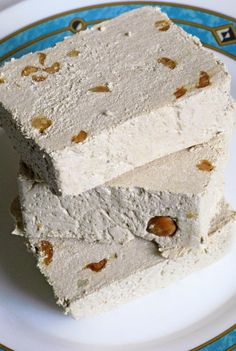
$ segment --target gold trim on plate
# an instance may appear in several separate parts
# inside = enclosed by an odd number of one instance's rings
[[[76,33],[80,31],[81,30],[85,30],[87,27],[87,23],[81,18],[76,18],[72,19],[69,25],[69,30],[74,33]],[[80,22],[82,26],[79,30],[75,30],[73,26],[73,24],[75,21],[79,21]]]
[[[4,351],[14,351],[14,350],[7,347],[0,343],[0,349]]]
[[[81,11],[108,6],[113,6],[128,5],[132,4],[137,5],[143,4],[144,5],[154,5],[152,4],[167,6],[183,8],[194,10],[210,14],[218,16],[230,21],[236,22],[236,19],[227,15],[211,10],[202,8],[201,7],[193,6],[188,5],[169,2],[157,1],[121,1],[123,2],[110,3],[112,2],[107,3],[92,5],[79,8],[76,8],[72,10],[62,12],[58,14],[50,16],[26,26],[12,33],[0,40],[0,44],[18,34],[37,25],[53,19]]]
[[[98,24],[109,19],[105,19],[95,20],[87,22],[85,21],[81,18],[74,18],[70,23],[68,27],[61,28],[57,30],[51,32],[38,37],[21,45],[14,49],[10,51],[6,54],[0,57],[0,63],[4,60],[21,50],[40,41],[57,34],[62,33],[66,31],[70,31],[74,33],[78,32],[87,28],[87,26],[94,24]],[[181,20],[173,18],[171,18],[173,22],[180,24],[184,24],[211,31],[214,35],[216,38],[217,36],[214,32],[215,28],[189,21],[185,20]],[[224,51],[223,49],[217,48],[209,44],[202,42],[203,45],[208,48],[218,52],[227,56],[233,59],[234,60],[236,60],[236,56],[230,53]],[[75,31],[72,25],[75,20],[77,20],[81,22],[82,23],[82,27],[79,31]],[[216,27],[216,30],[222,28],[227,28],[231,26],[232,25],[224,25],[226,26]],[[15,36],[14,32],[12,35]],[[46,18],[45,21],[47,20]]]
[[[38,37],[27,42],[10,51],[6,54],[0,57],[0,63],[4,60],[13,55],[19,51],[28,47],[29,46],[34,44],[44,39],[48,38],[52,36],[63,32],[70,29],[69,28],[69,27],[65,28],[61,28],[57,30],[51,32]]]
[[[217,36],[217,31],[219,31],[221,29],[226,29],[230,28],[233,32],[236,38],[236,31],[233,25],[234,24],[227,24],[225,25],[224,25],[212,28],[212,32],[215,38],[219,45],[225,45],[232,44],[236,43],[236,39],[229,41],[225,42],[225,43],[220,41],[219,38],[218,34]]]
[[[225,350],[226,351],[232,351],[236,349],[236,344],[233,345]]]
[[[218,340],[229,333],[235,329],[236,329],[236,324],[235,324],[229,328],[216,336],[208,341],[204,343],[199,346],[192,349],[189,351],[198,351],[202,349],[202,348],[211,344]],[[229,351],[231,350],[230,348],[226,350],[224,351]],[[233,347],[236,346],[236,345],[233,345]],[[232,346],[230,347],[232,348]]]
[[[215,337],[204,343],[199,346],[196,347],[188,351],[199,351],[203,348],[207,346],[212,344],[213,343],[226,335],[235,329],[236,329],[236,324],[234,324],[234,325],[226,330]],[[14,351],[14,350],[9,348],[2,344],[0,344],[0,348],[4,351]],[[225,350],[226,351],[232,351],[236,349],[236,343],[234,344]]]

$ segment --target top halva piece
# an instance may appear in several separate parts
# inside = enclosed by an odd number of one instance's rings
[[[230,77],[223,64],[216,59],[213,54],[204,49],[197,38],[191,36],[170,21],[158,8],[145,7],[124,14],[114,19],[107,21],[66,39],[54,47],[39,53],[28,54],[17,60],[13,59],[0,69],[0,121],[24,161],[42,178],[46,181],[54,192],[75,195],[99,185],[136,167],[189,146],[207,141],[216,134],[227,129],[227,119],[221,120],[231,103],[229,94],[230,86]]]

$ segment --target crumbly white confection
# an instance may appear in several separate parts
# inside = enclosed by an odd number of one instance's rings
[[[52,193],[46,184],[37,180],[29,170],[22,165],[18,181],[19,196],[22,212],[23,220],[27,235],[32,237],[45,239],[54,237],[83,239],[87,242],[114,242],[123,244],[136,237],[141,237],[150,241],[154,241],[159,245],[159,249],[163,256],[167,257],[179,255],[183,248],[199,247],[203,241],[207,240],[211,221],[223,196],[224,173],[228,150],[227,146],[229,135],[219,135],[208,143],[196,146],[170,155],[127,173],[115,179],[104,185],[75,196],[58,196]],[[149,220],[156,216],[169,216],[175,220],[178,228],[174,235],[164,237],[158,236],[147,231]],[[207,160],[214,169],[207,171],[198,168],[202,160]]]
[[[38,253],[38,267],[45,276],[49,283],[53,288],[59,304],[65,308],[66,313],[70,313],[75,319],[103,312],[148,293],[158,288],[162,288],[211,263],[220,258],[230,247],[231,230],[233,215],[225,204],[209,234],[209,240],[207,246],[203,245],[202,249],[189,250],[188,254],[173,260],[165,259],[159,256],[157,247],[154,243],[141,239],[136,238],[123,246],[112,243],[111,245],[95,243],[91,244],[71,239],[52,239],[50,243],[52,247],[49,260],[48,251],[41,251],[41,244],[33,239],[29,239],[32,251]],[[107,260],[100,271],[90,270],[91,263],[103,262]]]
[[[37,53],[29,54],[19,59],[6,63],[0,70],[0,115],[2,124],[25,163],[29,165],[57,193],[75,195],[95,187],[148,162],[190,146],[208,141],[217,133],[228,130],[228,111],[232,105],[229,93],[230,87],[230,77],[224,66],[214,55],[203,48],[198,39],[189,35],[173,23],[163,26],[163,22],[169,18],[157,8],[145,7],[130,12],[103,23],[101,32],[99,25],[66,39],[52,48],[45,50],[46,58],[44,64]],[[40,133],[39,121],[33,120],[39,116],[47,118]],[[30,73],[33,65],[39,71]],[[81,132],[87,132],[78,138],[73,138]],[[45,77],[43,81],[34,81]]]

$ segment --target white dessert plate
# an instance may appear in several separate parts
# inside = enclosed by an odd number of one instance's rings
[[[34,259],[26,250],[22,239],[9,235],[14,225],[9,213],[9,207],[12,200],[16,195],[16,174],[18,166],[18,158],[3,131],[0,129],[0,350],[31,351],[46,351],[127,350],[184,351],[188,350],[221,351],[236,349],[236,239],[230,252],[217,263],[170,286],[102,315],[77,321],[65,316],[55,302],[51,289],[36,268]],[[148,4],[142,1],[134,2],[102,4],[104,1],[92,1],[62,0],[58,2],[27,0],[6,9],[0,13],[0,62],[13,57],[18,57],[29,51],[40,50],[53,44],[67,35],[71,35],[82,27],[92,25],[103,19],[112,17],[138,6],[144,6]],[[179,24],[193,34],[198,35],[204,44],[211,49],[226,63],[233,78],[232,89],[236,98],[236,34],[235,29],[236,19],[223,14],[186,5],[182,5],[165,2],[152,2],[152,6],[159,5]],[[236,187],[235,183],[236,163],[236,134],[231,145],[231,155],[226,177],[226,195],[231,204],[236,208]],[[216,1],[205,1],[204,6],[222,12],[222,4]],[[233,1],[224,1],[225,12],[232,16],[234,9],[225,6]],[[89,7],[96,2],[101,5]]]

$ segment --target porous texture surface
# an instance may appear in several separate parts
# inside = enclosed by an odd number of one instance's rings
[[[43,52],[46,56],[42,60],[42,54],[33,53],[7,63],[0,69],[0,113],[1,123],[25,162],[58,193],[75,195],[105,183],[113,178],[155,159],[187,147],[207,141],[218,132],[229,130],[228,110],[233,106],[229,95],[230,83],[230,76],[221,62],[203,48],[198,39],[187,34],[179,27],[168,21],[167,16],[156,8],[145,7],[127,13],[66,39],[54,47]]]
[[[49,242],[39,242],[29,238],[31,250],[37,254],[39,268],[53,288],[59,304],[65,308],[66,313],[70,313],[75,319],[90,315],[103,312],[148,293],[158,288],[162,288],[219,259],[230,247],[231,229],[234,216],[227,205],[222,205],[221,212],[217,217],[209,233],[209,240],[207,245],[203,244],[201,249],[188,250],[187,255],[170,260],[162,258],[158,253],[157,246],[153,243],[137,238],[131,241],[124,246],[118,245],[114,242],[110,245],[95,243],[91,244],[71,239],[53,239]]]
[[[207,240],[211,221],[216,212],[223,195],[224,173],[228,150],[228,135],[219,135],[208,143],[196,146],[164,157],[119,177],[104,185],[75,196],[58,196],[52,193],[47,185],[39,180],[22,164],[18,182],[19,195],[24,225],[27,235],[40,239],[65,238],[83,239],[87,242],[119,243],[124,244],[136,237],[141,237],[150,241],[155,241],[159,246],[159,251],[166,257],[175,256],[181,253],[183,248],[199,247],[203,241]],[[149,220],[157,216],[171,217],[175,222],[177,229],[173,235],[163,237],[150,232],[148,228]]]

